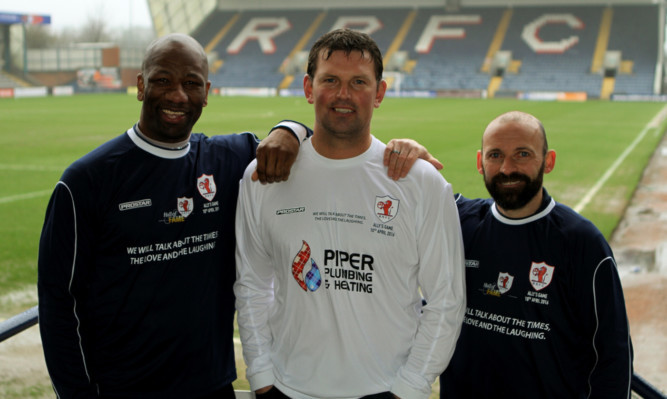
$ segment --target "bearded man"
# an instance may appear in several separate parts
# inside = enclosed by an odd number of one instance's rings
[[[556,153],[548,148],[544,127],[536,117],[522,112],[512,111],[499,116],[488,125],[483,135],[482,147],[477,154],[477,167],[492,198],[472,200],[458,195],[457,200],[465,250],[467,308],[460,337],[452,359],[441,378],[441,398],[630,398],[633,354],[622,288],[613,254],[604,237],[593,224],[568,207],[555,201],[543,186],[543,175],[554,170]]]

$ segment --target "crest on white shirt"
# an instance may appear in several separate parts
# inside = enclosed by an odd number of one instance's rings
[[[177,209],[180,214],[185,218],[187,218],[192,212],[194,205],[194,203],[193,198],[189,197],[180,197],[178,198],[177,199]]]
[[[197,188],[200,194],[207,200],[212,201],[216,195],[217,189],[213,176],[206,174],[202,174],[197,180]]]
[[[529,279],[531,284],[536,291],[539,291],[545,288],[551,283],[552,279],[555,269],[555,267],[549,265],[544,262],[537,263],[533,261],[529,273]]]
[[[376,196],[375,203],[375,213],[378,218],[384,223],[388,222],[395,218],[399,210],[400,200],[392,198],[388,196]]]
[[[514,276],[513,276],[508,273],[504,272],[500,272],[498,278],[497,285],[498,291],[502,294],[506,293],[507,292],[511,289],[514,278]]]

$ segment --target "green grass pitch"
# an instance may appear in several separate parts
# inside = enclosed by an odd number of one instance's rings
[[[453,185],[455,191],[470,197],[488,196],[476,167],[476,155],[484,128],[491,119],[505,111],[520,110],[532,113],[542,120],[546,129],[550,147],[557,151],[556,168],[545,177],[545,185],[557,200],[574,207],[638,137],[642,138],[581,213],[591,219],[608,238],[619,220],[648,161],[664,132],[664,122],[653,128],[646,127],[665,106],[660,103],[623,103],[592,101],[583,103],[533,102],[504,99],[408,99],[386,98],[381,107],[375,111],[371,132],[384,141],[401,137],[413,138],[426,146],[446,166],[442,173]],[[63,170],[73,161],[109,139],[120,134],[138,120],[141,104],[132,96],[121,94],[46,98],[0,99],[0,146],[4,150],[0,165],[0,314],[10,315],[18,313],[37,303],[32,300],[4,301],[5,295],[13,292],[36,291],[38,242],[46,206],[51,192]],[[270,127],[282,119],[292,119],[313,125],[313,109],[303,98],[255,98],[210,96],[209,103],[194,130],[209,135],[251,131],[264,138]],[[51,397],[51,389],[47,378],[39,381],[4,381],[7,398]],[[236,344],[238,379],[234,384],[237,389],[248,389],[240,344]],[[436,380],[431,398],[438,398],[439,384]]]
[[[481,177],[476,170],[476,154],[484,128],[491,119],[503,112],[516,109],[532,113],[542,120],[546,129],[550,147],[557,151],[556,169],[545,177],[545,185],[556,199],[574,207],[586,193],[643,130],[665,105],[660,103],[628,103],[597,101],[578,103],[552,102],[533,102],[504,99],[401,99],[388,97],[375,112],[372,127],[373,135],[384,141],[401,137],[413,138],[426,146],[445,166],[442,173],[457,191],[469,197],[487,196]],[[107,140],[120,134],[138,120],[141,104],[133,96],[120,94],[38,98],[0,99],[0,146],[3,150],[0,169],[0,294],[36,285],[38,240],[49,195],[63,170],[73,161]],[[253,130],[262,139],[270,127],[282,119],[298,120],[313,126],[313,110],[303,97],[271,98],[226,97],[212,96],[195,130],[211,135]],[[664,125],[650,130],[582,212],[608,237],[616,226],[649,158],[663,134]]]

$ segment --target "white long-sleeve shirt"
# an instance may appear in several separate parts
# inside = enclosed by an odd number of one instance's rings
[[[273,384],[292,398],[354,398],[390,390],[401,398],[428,398],[433,381],[447,366],[458,337],[465,308],[463,248],[457,209],[450,184],[427,162],[418,160],[406,178],[396,181],[389,179],[382,162],[385,145],[374,138],[371,147],[358,157],[333,161],[317,154],[310,141],[304,142],[288,182],[266,186],[249,181],[255,164],[248,167],[241,184],[236,218],[237,256],[236,307],[248,379],[253,390]],[[422,308],[422,296],[428,304]]]

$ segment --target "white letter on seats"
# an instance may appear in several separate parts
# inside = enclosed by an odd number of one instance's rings
[[[465,30],[462,28],[441,28],[442,25],[469,25],[482,23],[480,15],[436,15],[431,17],[415,47],[415,51],[419,53],[426,54],[430,52],[434,42],[437,39],[460,39],[465,38]]]
[[[524,27],[522,34],[523,40],[537,53],[548,53],[561,54],[578,43],[579,37],[574,35],[559,41],[544,42],[539,36],[539,30],[547,24],[566,24],[573,29],[584,29],[584,23],[578,18],[571,14],[544,14]]]
[[[332,30],[343,28],[349,28],[370,35],[383,27],[382,23],[380,21],[377,17],[373,16],[342,16],[337,19],[335,24],[333,25]]]
[[[278,36],[291,28],[289,21],[284,18],[252,18],[227,48],[227,52],[231,54],[238,54],[249,40],[257,40],[263,53],[266,54],[272,54],[276,51],[276,47],[273,38]]]

